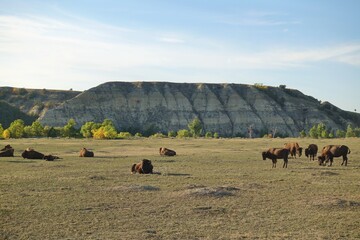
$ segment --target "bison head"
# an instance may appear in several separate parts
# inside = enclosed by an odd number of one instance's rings
[[[24,152],[23,150],[22,156],[24,159],[28,157],[28,152],[26,149]]]
[[[309,149],[307,147],[305,150],[305,156],[308,157],[309,157]]]
[[[323,165],[324,165],[325,161],[325,156],[318,156],[318,162],[320,166]]]
[[[265,150],[263,153],[262,151],[262,156],[263,160],[266,160],[267,154],[267,152]]]
[[[299,156],[300,157],[301,157],[303,148],[301,147],[300,146],[297,150],[297,152]]]

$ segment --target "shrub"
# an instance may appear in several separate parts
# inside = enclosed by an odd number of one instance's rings
[[[219,135],[216,131],[213,136],[215,136],[213,137],[218,139],[219,137]]]
[[[174,131],[169,131],[168,133],[168,137],[176,137],[176,132]]]
[[[185,129],[181,129],[183,130],[179,130],[177,133],[177,137],[180,138],[184,138],[189,137],[191,136],[189,131]]]
[[[7,129],[5,130],[4,130],[2,135],[4,139],[9,139],[11,136],[11,134],[9,130]]]
[[[205,137],[206,138],[212,138],[213,136],[212,132],[206,132]]]
[[[188,124],[188,127],[193,137],[199,137],[201,135],[202,129],[202,125],[199,119],[197,118],[196,117],[193,121]]]
[[[128,139],[132,137],[131,133],[127,132],[121,132],[118,134],[118,138],[123,139]]]
[[[161,133],[156,133],[152,135],[151,134],[150,138],[166,138],[167,136]]]

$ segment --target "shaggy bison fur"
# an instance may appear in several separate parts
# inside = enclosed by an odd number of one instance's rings
[[[309,147],[305,149],[305,156],[308,157],[310,156],[310,160],[314,160],[317,154],[318,150],[318,146],[315,144],[311,144],[308,146]]]
[[[14,150],[10,145],[6,145],[3,149],[0,150],[0,157],[14,157]]]
[[[262,152],[263,161],[264,160],[266,160],[268,158],[272,160],[272,168],[276,168],[277,159],[283,159],[284,161],[283,168],[287,168],[288,160],[289,150],[285,148],[270,148],[269,150]]]
[[[176,154],[177,153],[173,150],[171,150],[167,148],[161,147],[160,149],[159,147],[159,152],[161,156],[175,156]]]
[[[82,148],[84,149],[81,149],[79,156],[82,157],[94,157],[94,153],[93,152],[86,149],[87,148]]]
[[[143,159],[142,161],[136,164],[133,164],[131,168],[131,173],[136,173],[136,172],[140,174],[152,174],[153,172],[153,166],[150,160],[146,159]]]
[[[286,143],[284,144],[284,148],[288,149],[291,156],[295,158],[297,153],[300,158],[302,154],[302,149],[297,142],[292,142],[294,143]]]
[[[329,165],[327,166],[332,166],[334,156],[335,157],[343,157],[343,161],[341,165],[343,165],[347,166],[347,160],[348,162],[347,154],[350,154],[351,152],[349,148],[345,145],[328,145],[324,147],[323,147],[321,155],[318,158],[319,165],[324,165],[328,162],[330,161]]]
[[[22,157],[25,159],[44,159],[48,161],[52,161],[56,159],[59,159],[59,157],[51,155],[45,155],[39,152],[38,152],[31,148],[29,148],[24,151],[23,150]]]

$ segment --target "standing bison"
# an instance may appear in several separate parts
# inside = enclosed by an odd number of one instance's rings
[[[277,159],[283,159],[284,161],[283,168],[287,168],[288,160],[289,150],[285,148],[270,148],[269,150],[262,152],[263,161],[264,160],[266,160],[268,158],[272,160],[272,168],[276,168]]]
[[[160,155],[163,156],[175,156],[176,154],[177,153],[173,150],[171,150],[167,148],[161,147],[159,150]]]
[[[142,174],[152,174],[153,172],[153,166],[150,160],[146,159],[143,159],[142,161],[136,164],[133,164],[131,168],[131,173],[133,174],[137,172],[137,173]]]
[[[324,165],[328,162],[330,161],[329,165],[327,166],[332,166],[334,156],[335,157],[343,157],[343,161],[341,165],[343,165],[347,166],[347,160],[348,162],[347,154],[350,154],[351,152],[349,148],[345,145],[326,145],[322,150],[321,156],[318,157],[319,166],[320,165]]]
[[[305,156],[308,157],[310,156],[310,161],[311,159],[314,160],[317,154],[318,150],[318,146],[315,144],[311,144],[308,146],[309,147],[305,149]]]
[[[3,149],[0,150],[0,157],[14,157],[14,150],[10,145],[6,145]]]
[[[82,157],[94,157],[94,153],[93,152],[86,149],[87,148],[82,148],[84,149],[81,149],[79,156]]]
[[[295,158],[297,153],[300,158],[302,154],[302,149],[297,142],[292,142],[294,143],[286,143],[284,144],[284,148],[288,149],[291,156]]]

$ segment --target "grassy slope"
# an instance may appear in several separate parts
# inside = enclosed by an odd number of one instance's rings
[[[303,156],[299,159],[290,159],[288,169],[282,169],[280,160],[276,169],[272,169],[270,160],[262,161],[260,152],[271,146],[281,146],[286,141],[293,141],[294,139],[232,139],[206,140],[150,139],[109,141],[49,139],[20,139],[0,142],[0,146],[10,143],[16,150],[14,158],[0,158],[0,214],[0,239],[225,239],[258,238],[281,239],[349,239],[360,238],[360,149],[360,139],[315,140],[307,139],[296,139],[302,147],[313,142],[321,147],[329,143],[346,144],[351,148],[348,167],[340,167],[341,159],[335,159],[333,167],[321,167]],[[20,158],[21,150],[31,146],[40,151],[61,156],[62,160],[51,162],[36,160],[24,160]],[[150,158],[153,162],[155,171],[161,175],[131,175],[129,166],[143,158]],[[177,150],[178,156],[171,158],[157,156],[160,145]],[[84,146],[94,150],[96,158],[92,159],[77,158],[79,150]]]

